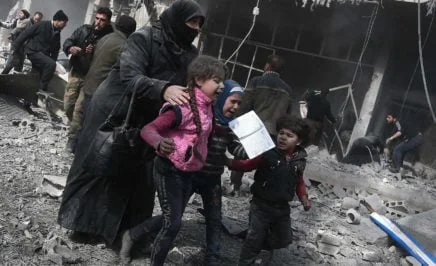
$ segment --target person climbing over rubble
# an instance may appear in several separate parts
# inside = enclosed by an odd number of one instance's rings
[[[198,51],[192,44],[205,20],[203,12],[199,4],[193,0],[177,0],[161,14],[160,21],[154,22],[151,27],[145,26],[130,35],[122,49],[121,55],[106,78],[99,86],[93,95],[85,117],[81,134],[76,147],[74,159],[69,172],[58,215],[58,223],[63,227],[72,230],[71,238],[79,242],[96,235],[104,238],[108,245],[112,245],[119,233],[138,224],[152,216],[155,199],[155,191],[153,179],[153,161],[156,155],[155,150],[149,146],[145,147],[144,156],[138,158],[142,166],[134,169],[122,169],[123,175],[115,177],[118,183],[105,176],[95,176],[85,165],[84,159],[99,128],[105,121],[126,90],[133,91],[136,87],[135,108],[131,117],[131,126],[139,129],[156,118],[164,100],[174,105],[188,103],[189,95],[186,91],[188,64],[197,56]],[[114,123],[121,123],[126,116],[129,103],[126,99],[113,119]]]
[[[74,112],[77,100],[83,85],[85,76],[87,73],[91,64],[96,44],[104,36],[113,32],[113,28],[111,24],[112,11],[106,7],[99,7],[96,12],[94,21],[92,25],[85,24],[77,28],[70,37],[66,39],[63,45],[63,50],[66,55],[70,57],[70,61],[71,69],[69,78],[65,89],[64,100],[64,111],[70,123],[67,145],[66,149],[70,152],[74,152],[74,147],[76,142],[75,138],[78,130],[80,127],[80,117],[73,115],[83,111],[78,109]]]
[[[309,128],[301,118],[287,115],[279,119],[276,124],[277,140],[277,147],[255,158],[248,160],[238,160],[224,159],[225,164],[231,169],[245,172],[257,169],[251,191],[253,196],[250,204],[249,221],[249,226],[239,259],[239,266],[254,265],[257,256],[262,249],[271,250],[283,248],[292,242],[290,212],[289,201],[293,200],[295,192],[307,212],[311,207],[303,178],[307,154],[304,148],[307,142]]]
[[[205,265],[209,266],[216,265],[221,265],[220,260],[221,222],[222,193],[221,184],[221,176],[224,171],[223,165],[217,165],[213,163],[218,158],[222,158],[225,154],[227,150],[232,154],[239,157],[245,157],[245,151],[237,138],[229,128],[228,123],[232,120],[240,105],[243,91],[240,85],[231,79],[224,81],[224,89],[218,96],[217,100],[214,106],[215,118],[215,122],[212,134],[209,138],[207,159],[203,168],[192,176],[192,187],[190,195],[197,193],[201,195],[203,202],[206,225],[206,250]],[[131,238],[131,241],[136,242],[146,236],[156,234],[161,227],[150,227],[148,223],[137,227],[126,232],[126,238]],[[121,255],[125,257],[130,254],[131,245],[124,245]],[[163,216],[158,217],[161,221],[160,224],[163,224]]]
[[[307,114],[306,118],[307,122],[311,129],[310,136],[310,143],[314,145],[319,146],[322,136],[324,128],[324,117],[332,124],[336,124],[336,120],[334,116],[331,111],[330,103],[327,99],[327,95],[329,94],[329,89],[322,89],[320,93],[317,93],[313,90],[309,91],[305,96],[305,100],[307,103]]]
[[[13,68],[15,73],[19,73],[23,71],[23,67],[25,58],[24,46],[19,49],[20,50],[12,51],[12,49],[10,54],[3,70],[1,74],[9,74]],[[6,24],[0,22],[0,26],[6,27],[7,28],[11,27],[11,28],[15,27],[16,32],[11,34],[9,38],[12,41],[16,39],[20,33],[24,31],[29,28],[36,23],[38,23],[42,20],[43,16],[42,12],[36,11],[32,17],[23,20],[19,23]],[[26,14],[27,10],[22,10],[23,13]]]
[[[252,110],[255,111],[266,127],[273,140],[275,140],[277,135],[276,128],[276,124],[279,117],[285,114],[292,114],[292,91],[290,86],[285,81],[280,78],[280,73],[283,68],[285,61],[280,55],[269,55],[264,67],[264,73],[260,76],[256,76],[249,81],[245,90],[240,110],[238,115],[244,114]],[[234,190],[232,194],[239,194],[243,173],[233,171],[231,175],[231,182],[234,186]]]
[[[395,124],[396,129],[394,133],[390,137],[386,139],[386,145],[390,145],[390,143],[396,140],[400,142],[393,147],[392,158],[392,162],[389,171],[393,173],[398,173],[403,165],[404,158],[406,154],[415,150],[424,143],[424,138],[421,132],[415,126],[411,126],[403,127],[400,123],[395,114],[389,113],[386,119],[388,124]]]
[[[68,20],[68,17],[61,9],[54,14],[52,21],[42,21],[33,25],[22,33],[13,41],[12,46],[13,51],[17,51],[20,49],[24,48],[25,53],[32,63],[32,67],[39,72],[40,76],[39,92],[46,92],[50,81],[54,75],[56,67],[56,61],[58,57],[60,46],[61,32],[67,24]],[[30,109],[30,103],[26,103],[26,107]]]
[[[12,42],[18,37],[20,33],[27,29],[31,25],[30,14],[26,9],[21,9],[18,13],[16,18],[9,22],[0,22],[0,26],[8,29],[12,29],[8,39]],[[0,74],[9,74],[13,67],[16,72],[21,72],[23,67],[24,60],[25,58],[24,49],[20,49],[18,50],[11,50],[10,54],[3,70]]]
[[[154,242],[151,257],[151,266],[163,265],[173,242],[179,231],[182,223],[182,216],[191,194],[192,183],[195,173],[201,169],[205,164],[208,152],[208,140],[213,128],[213,104],[222,88],[225,75],[224,66],[221,62],[211,56],[198,56],[190,65],[188,69],[188,90],[190,97],[189,104],[177,105],[173,106],[169,103],[164,104],[158,117],[141,130],[141,138],[156,150],[157,155],[154,166],[154,179],[158,194],[162,215],[152,217],[123,234],[120,255],[123,262],[130,262],[130,252],[134,240],[147,234],[147,228],[161,228]]]

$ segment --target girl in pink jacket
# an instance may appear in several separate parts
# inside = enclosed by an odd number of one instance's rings
[[[182,216],[190,195],[193,173],[203,167],[207,154],[208,139],[213,127],[213,114],[212,105],[223,86],[223,82],[225,73],[223,64],[213,57],[205,56],[198,56],[190,65],[188,69],[188,90],[190,98],[189,104],[173,106],[168,103],[164,104],[158,117],[142,129],[141,134],[142,139],[155,148],[158,155],[154,163],[154,179],[164,220],[162,225],[162,220],[155,216],[148,219],[139,225],[123,233],[122,246],[120,254],[123,261],[130,261],[130,251],[134,241],[156,228],[162,227],[157,236],[154,243],[151,258],[151,265],[163,265],[168,252],[181,226]],[[134,233],[142,231],[141,235]]]

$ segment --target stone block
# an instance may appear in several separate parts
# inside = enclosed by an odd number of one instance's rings
[[[341,208],[341,209],[346,210],[348,210],[352,208],[356,208],[359,207],[359,201],[356,200],[356,199],[349,197],[344,197],[342,201]]]
[[[380,247],[384,248],[389,246],[389,239],[387,234],[383,231],[375,224],[368,218],[364,217],[363,216],[359,225],[354,225],[348,228],[356,234],[358,238],[363,240],[370,244]]]
[[[383,202],[383,201],[377,194],[373,194],[373,195],[366,197],[365,196],[365,201],[378,213],[383,215],[384,214],[386,213],[386,207]]]
[[[412,236],[421,243],[426,250],[436,256],[436,220],[436,209],[435,209],[425,212],[399,219],[396,221],[399,226],[404,229]]]

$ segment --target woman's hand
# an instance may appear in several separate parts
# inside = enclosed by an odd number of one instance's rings
[[[165,156],[169,156],[174,150],[175,148],[173,139],[169,138],[165,138],[161,140],[158,147],[158,152],[163,155]]]
[[[188,93],[186,92],[187,88],[185,87],[180,86],[176,85],[171,85],[165,89],[163,96],[164,100],[168,102],[173,105],[179,105],[188,103],[190,98]]]

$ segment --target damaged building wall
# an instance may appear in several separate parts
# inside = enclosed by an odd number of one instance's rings
[[[282,73],[282,78],[292,86],[295,100],[294,111],[297,112],[297,103],[303,93],[308,89],[330,88],[350,83],[355,80],[353,87],[356,106],[359,111],[372,78],[374,63],[378,57],[385,39],[383,35],[389,25],[380,14],[375,22],[362,62],[358,63],[370,21],[375,6],[369,4],[357,6],[349,5],[336,5],[329,8],[320,7],[313,10],[296,7],[294,2],[280,1],[260,1],[260,13],[256,20],[256,24],[253,31],[248,40],[241,48],[233,60],[228,64],[233,78],[245,85],[250,78],[261,73],[267,56],[273,53],[279,54],[285,58],[286,64]],[[252,21],[251,11],[255,3],[250,3],[230,1],[210,1],[207,22],[204,29],[205,35],[203,45],[203,52],[226,60],[234,51],[250,28]],[[331,93],[328,98],[332,103],[333,114],[346,117],[340,129],[351,133],[355,121],[353,108],[350,103],[343,107],[343,102],[347,95],[347,90],[338,90]]]

